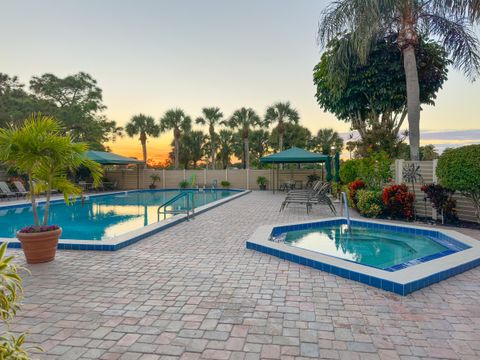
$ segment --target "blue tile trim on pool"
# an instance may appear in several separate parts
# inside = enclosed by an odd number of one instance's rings
[[[271,248],[258,244],[247,241],[246,248],[274,256],[322,271],[330,273],[341,277],[359,282],[404,296],[410,293],[466,271],[480,265],[480,258],[461,265],[452,268],[406,284],[402,284],[353,271],[303,257],[285,252],[281,250]]]
[[[415,235],[420,235],[427,236],[432,240],[447,248],[445,251],[413,260],[405,263],[395,265],[388,268],[380,269],[386,271],[393,272],[404,269],[417,264],[426,262],[452,254],[469,248],[471,247],[454,239],[436,230],[431,230],[393,225],[378,223],[351,220],[351,226],[355,225],[368,228],[393,231]],[[307,223],[273,227],[271,235],[272,238],[278,237],[287,232],[325,227],[339,225],[343,225],[347,223],[345,219],[339,219]],[[355,263],[353,260],[343,259],[342,260]],[[378,267],[362,264],[374,268]]]
[[[159,227],[133,237],[125,241],[114,244],[102,244],[99,240],[98,244],[66,243],[58,243],[58,249],[69,250],[83,250],[106,251],[115,251],[123,248],[146,238],[187,220],[186,217],[177,218],[173,217],[174,220]],[[252,192],[248,190],[236,189],[228,189],[229,191],[238,193],[233,196],[227,197],[216,203],[210,203],[209,206],[201,210],[195,212],[195,215],[198,215],[245,195]],[[8,248],[21,248],[21,244],[18,242],[8,242]],[[130,192],[144,192],[159,191],[159,190],[150,190],[136,190],[115,192],[114,194]],[[12,208],[30,206],[28,205],[23,204],[19,205],[6,206]],[[112,193],[106,194],[95,194],[90,196],[103,196],[112,195]],[[179,190],[177,189],[159,189],[163,191]],[[63,202],[63,200],[56,200],[56,202]]]

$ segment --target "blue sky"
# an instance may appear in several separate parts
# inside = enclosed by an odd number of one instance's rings
[[[0,59],[0,71],[19,76],[24,83],[33,75],[49,72],[62,76],[80,71],[90,72],[104,92],[104,101],[108,108],[106,114],[123,126],[133,114],[143,112],[158,118],[170,107],[181,107],[193,117],[198,116],[202,106],[219,106],[227,116],[240,106],[252,106],[262,115],[268,105],[276,101],[290,100],[300,113],[302,124],[314,131],[324,127],[332,127],[341,132],[347,132],[349,127],[321,110],[315,102],[311,68],[318,62],[321,51],[316,42],[316,30],[321,11],[329,1],[311,0],[171,0],[167,1],[79,0],[22,0],[12,1],[0,0],[3,14],[0,24],[0,37],[3,53]],[[456,71],[451,70],[448,81],[439,94],[436,107],[426,107],[422,114],[421,129],[437,136],[426,137],[425,141],[438,144],[455,144],[471,141],[472,133],[478,139],[478,132],[464,131],[480,129],[478,102],[480,98],[480,86],[478,82],[472,84]],[[150,141],[150,153],[155,157],[166,156],[171,138],[171,133]],[[126,138],[111,147],[128,155],[138,154],[139,148],[137,141]]]

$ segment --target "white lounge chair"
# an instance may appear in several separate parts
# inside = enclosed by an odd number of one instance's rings
[[[22,182],[18,181],[13,181],[13,184],[16,188],[18,193],[24,196],[25,196],[29,193],[26,189]]]
[[[9,187],[7,183],[3,181],[0,181],[0,196],[7,197],[7,199],[10,197],[17,197],[21,194],[12,191]]]

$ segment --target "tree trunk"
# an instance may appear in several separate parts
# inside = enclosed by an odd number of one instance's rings
[[[245,169],[249,169],[249,164],[250,166],[249,159],[250,161],[249,152],[249,141],[248,137],[246,138],[244,138],[244,149],[245,165]]]
[[[32,209],[34,220],[34,224],[35,226],[39,226],[40,224],[38,213],[38,211],[36,201],[36,196],[34,190],[34,185],[31,174],[28,174],[29,187],[30,191],[30,195],[31,199]]]
[[[146,165],[147,159],[147,151],[146,142],[147,138],[146,133],[142,131],[140,135],[140,140],[142,147],[143,160],[145,163]]]
[[[175,137],[174,142],[175,149],[174,150],[175,159],[174,160],[174,166],[176,170],[178,169],[179,165],[179,144],[180,142],[178,137]]]
[[[48,225],[48,221],[50,205],[51,197],[51,190],[52,176],[49,176],[49,182],[47,185],[46,197],[45,208],[44,216],[43,221],[43,225],[46,226]]]
[[[409,137],[411,160],[419,160],[420,127],[419,125],[420,119],[420,93],[418,75],[415,54],[415,48],[411,45],[403,49],[404,67],[406,78],[407,100],[409,131]]]

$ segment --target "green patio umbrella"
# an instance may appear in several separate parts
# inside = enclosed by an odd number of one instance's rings
[[[334,159],[334,167],[335,171],[334,178],[335,182],[340,182],[340,156],[339,152],[336,152]]]
[[[333,178],[331,168],[331,158],[332,157],[328,156],[328,160],[325,162],[326,170],[326,174],[327,172],[326,178],[327,182],[330,182],[332,179]]]

